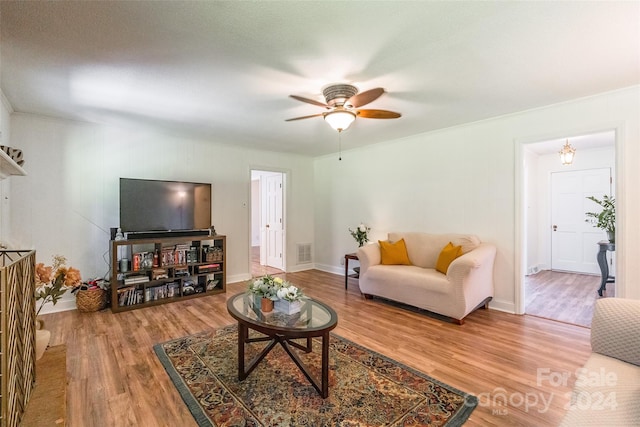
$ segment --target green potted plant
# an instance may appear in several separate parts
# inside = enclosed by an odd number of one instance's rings
[[[254,304],[261,307],[261,310],[265,312],[269,312],[273,310],[274,301],[278,299],[277,295],[277,291],[284,281],[284,280],[278,277],[273,278],[270,274],[256,279],[249,282],[249,290],[254,296]]]
[[[348,229],[353,238],[357,241],[359,247],[362,247],[365,243],[369,241],[368,236],[368,232],[370,231],[370,227],[367,226],[362,223],[354,229],[350,228]]]
[[[593,212],[586,212],[587,217],[586,222],[594,222],[589,218],[592,218],[596,220],[593,226],[601,229],[607,232],[608,238],[611,243],[615,243],[615,221],[616,217],[615,210],[615,199],[605,194],[601,200],[593,196],[588,196],[587,199],[591,200],[599,205],[603,208],[601,212],[597,213]]]
[[[299,312],[301,309],[301,300],[304,296],[302,290],[285,280],[277,291],[278,300],[275,301],[274,306],[275,310],[290,315]]]

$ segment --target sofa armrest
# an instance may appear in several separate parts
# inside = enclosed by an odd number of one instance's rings
[[[597,300],[595,305],[591,328],[591,344],[593,352],[618,359],[628,363],[640,366],[640,300],[634,300],[618,298],[606,298]]]
[[[458,317],[454,316],[456,318],[461,319],[480,304],[485,303],[494,296],[494,287],[493,276],[494,264],[496,253],[496,248],[493,244],[481,243],[478,247],[454,260],[449,267],[446,275],[451,287],[451,291],[454,295],[453,297],[457,303],[459,312]]]
[[[496,252],[495,246],[487,244],[480,244],[478,247],[457,258],[450,264],[446,274],[448,279],[455,282],[462,282],[462,279],[470,273],[472,269],[477,269],[483,266],[490,265],[492,270]]]
[[[364,274],[370,266],[380,264],[381,261],[380,248],[378,243],[373,243],[369,244],[366,244],[358,249],[357,254],[360,265],[360,275]]]

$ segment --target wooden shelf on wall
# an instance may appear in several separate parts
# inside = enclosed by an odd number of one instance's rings
[[[0,150],[0,179],[4,179],[12,175],[26,175],[26,171],[7,155],[4,151]]]

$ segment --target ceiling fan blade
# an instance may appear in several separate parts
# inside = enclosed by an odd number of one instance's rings
[[[377,119],[390,119],[397,118],[401,117],[401,114],[396,112],[386,110],[370,109],[364,109],[362,110],[357,110],[358,117]]]
[[[373,101],[379,97],[385,92],[383,88],[374,88],[361,93],[354,95],[344,104],[351,105],[355,108],[365,105]]]
[[[302,97],[295,95],[290,95],[290,97],[299,101],[319,106],[327,108],[329,108],[330,107],[326,104],[312,99]]]
[[[292,121],[306,119],[321,116],[323,116],[323,113],[321,113],[317,114],[311,115],[299,117],[288,119],[284,120],[287,121]]]

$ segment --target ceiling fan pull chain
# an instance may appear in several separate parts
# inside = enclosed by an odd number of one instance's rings
[[[338,131],[339,139],[339,161],[343,160],[341,158],[341,130]]]

